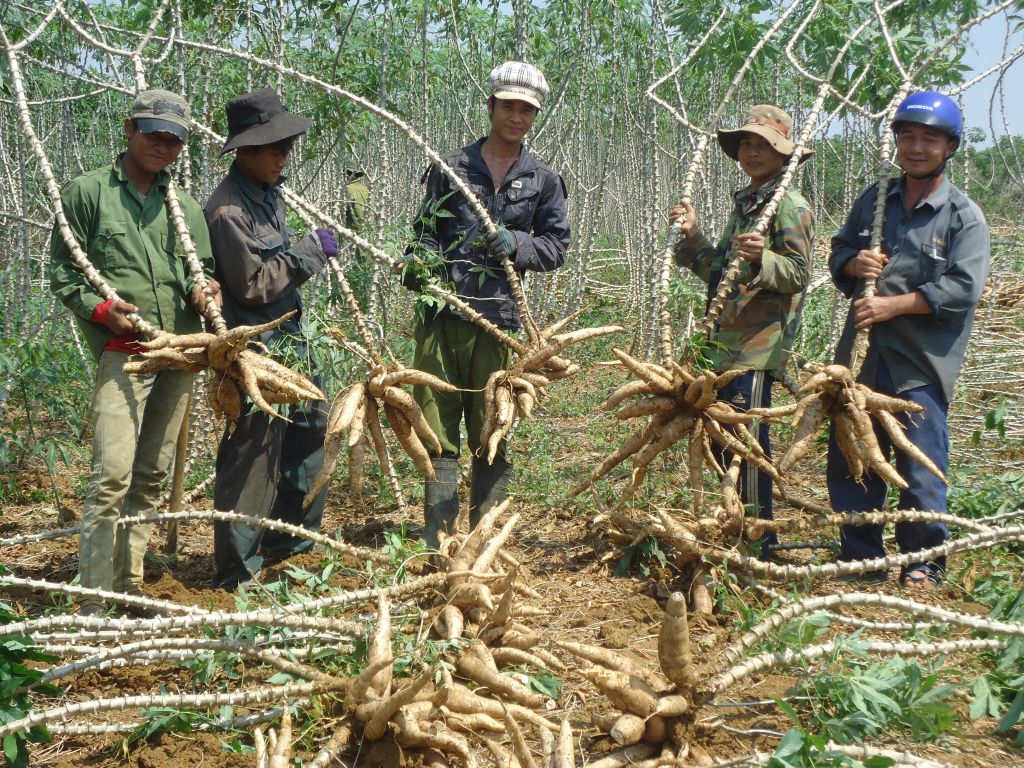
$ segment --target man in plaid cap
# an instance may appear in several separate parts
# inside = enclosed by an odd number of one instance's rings
[[[303,336],[300,286],[325,266],[327,257],[339,255],[334,232],[320,228],[296,240],[286,225],[285,203],[277,190],[286,178],[282,174],[294,142],[313,122],[286,109],[276,91],[264,88],[229,99],[225,107],[229,132],[221,154],[236,151],[236,158],[204,207],[218,273],[225,290],[224,318],[229,326],[264,324],[294,310],[297,315],[257,339],[274,350],[316,366]],[[303,498],[322,464],[328,405],[318,400],[290,406],[284,418],[272,418],[252,404],[225,432],[218,450],[214,501],[215,509],[274,519],[319,532],[327,493],[326,489],[305,509]],[[308,539],[236,523],[218,522],[214,524],[215,585],[231,591],[260,572],[264,556],[277,561],[312,547]]]
[[[756,105],[749,110],[740,129],[717,131],[717,139],[723,151],[740,166],[751,182],[734,194],[734,208],[722,236],[716,244],[698,230],[695,210],[689,200],[681,200],[670,216],[670,222],[680,221],[681,233],[675,256],[677,263],[688,268],[708,284],[707,302],[714,300],[723,272],[736,254],[743,259],[743,265],[713,334],[715,343],[707,353],[715,371],[745,371],[721,390],[718,396],[742,410],[771,406],[771,386],[783,370],[797,330],[804,291],[810,281],[814,231],[813,213],[807,201],[793,188],[787,189],[763,236],[752,231],[765,206],[775,193],[786,166],[796,148],[791,138],[793,120],[785,111],[773,105]],[[750,463],[741,464],[740,487],[742,500],[763,519],[772,519],[772,486],[770,477]],[[768,426],[760,423],[756,432],[765,456],[771,457]],[[761,543],[760,556],[767,558],[778,537],[772,532]],[[732,454],[718,451],[725,467]],[[804,149],[801,162],[813,153]]]
[[[562,178],[534,157],[522,144],[550,90],[543,75],[534,65],[510,60],[493,69],[488,79],[490,131],[487,136],[444,157],[444,162],[464,180],[499,228],[496,234],[485,237],[485,230],[467,200],[436,167],[425,172],[426,196],[414,228],[416,238],[406,254],[404,284],[415,289],[422,280],[438,280],[450,287],[475,310],[502,329],[517,331],[520,321],[502,264],[507,258],[520,275],[527,270],[547,272],[563,265],[570,237]],[[425,387],[414,387],[413,394],[442,445],[441,454],[432,457],[437,479],[425,483],[425,539],[430,546],[437,546],[440,532],[452,532],[458,513],[460,425],[465,417],[472,464],[469,517],[471,526],[505,497],[511,470],[503,440],[492,465],[479,455],[484,408],[483,389],[491,373],[509,365],[512,352],[449,306],[438,308],[422,302],[417,305],[415,367],[434,374],[460,388],[460,393],[444,394]]]
[[[49,275],[52,292],[73,312],[97,362],[97,377],[92,407],[95,421],[91,475],[85,502],[79,545],[80,586],[142,595],[143,559],[153,524],[118,526],[118,518],[157,512],[194,375],[174,369],[148,375],[125,375],[123,365],[142,351],[128,315],[137,313],[156,327],[179,335],[202,331],[201,312],[209,299],[219,300],[216,281],[205,295],[193,284],[165,198],[171,178],[167,168],[178,158],[191,127],[188,103],[177,93],[156,89],[139,92],[123,128],[127,147],[112,164],[75,178],[62,191],[62,207],[77,242],[120,299],[104,300],[76,264],[56,224],[52,233]],[[199,205],[179,187],[177,193],[193,243],[209,277],[214,272],[207,229]],[[86,597],[81,603],[81,613],[92,616],[106,609],[102,601]]]

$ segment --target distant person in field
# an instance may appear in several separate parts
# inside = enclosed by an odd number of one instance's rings
[[[924,91],[910,95],[900,104],[891,126],[895,136],[897,160],[904,174],[887,189],[881,256],[868,250],[878,185],[869,186],[857,199],[842,229],[832,240],[829,267],[836,286],[847,296],[856,296],[866,279],[877,279],[877,295],[853,300],[836,354],[836,362],[848,365],[857,328],[870,328],[869,346],[858,380],[880,393],[897,396],[923,405],[924,413],[898,416],[910,440],[944,472],[948,469],[947,411],[965,355],[977,303],[986,281],[990,254],[989,229],[980,208],[946,178],[945,167],[961,142],[963,123],[958,105],[942,94]],[[859,512],[883,509],[887,495],[887,483],[872,472],[860,482],[854,481],[832,433],[828,452],[828,486],[833,507],[838,511]],[[910,486],[900,494],[899,509],[947,512],[947,485],[900,451],[895,449],[897,470]],[[884,557],[881,524],[842,527],[840,559],[849,561]],[[900,552],[909,553],[941,545],[947,539],[947,527],[941,523],[903,522],[894,527]],[[902,587],[935,588],[945,569],[944,556],[903,566],[899,579]],[[884,570],[847,578],[851,581],[882,582],[888,577]],[[888,457],[890,445],[884,430],[876,428],[879,443]]]
[[[738,164],[751,182],[733,195],[734,207],[721,238],[715,243],[698,229],[696,212],[690,201],[682,200],[670,213],[670,224],[679,221],[682,230],[675,254],[677,264],[686,267],[707,283],[708,304],[716,297],[722,275],[732,258],[738,254],[744,261],[736,284],[726,301],[714,332],[714,342],[707,351],[713,371],[744,371],[719,391],[719,397],[741,410],[770,407],[772,385],[782,374],[797,331],[804,292],[810,282],[815,220],[810,205],[796,189],[787,189],[763,236],[752,231],[765,206],[771,199],[796,148],[791,138],[792,120],[789,114],[773,105],[756,105],[749,110],[741,128],[716,132],[721,149]],[[763,519],[773,518],[772,480],[752,463],[743,462],[740,475],[740,496],[747,509]],[[768,424],[757,425],[757,439],[767,458],[771,456]],[[778,536],[771,532],[761,542],[760,557],[769,558]],[[719,449],[719,458],[725,468],[733,455]],[[804,149],[801,163],[813,153]]]
[[[425,174],[426,192],[405,267],[405,284],[416,288],[416,269],[429,269],[480,314],[502,329],[514,331],[521,325],[501,260],[508,258],[518,273],[552,271],[563,265],[570,238],[563,179],[522,146],[550,89],[542,73],[530,64],[510,60],[493,69],[489,77],[489,135],[446,155],[443,160],[465,181],[499,227],[496,236],[484,237],[486,231],[467,200],[435,166]],[[454,394],[440,393],[425,387],[414,387],[413,394],[442,445],[442,454],[432,457],[437,479],[425,484],[425,540],[431,546],[437,546],[440,532],[452,533],[458,513],[459,456],[461,451],[460,424],[465,419],[471,456],[470,526],[504,499],[512,469],[503,440],[491,465],[480,455],[484,402],[483,388],[492,372],[509,366],[512,352],[450,306],[419,312],[415,325],[415,368],[434,374],[464,390]]]
[[[365,181],[365,172],[355,168],[346,168],[346,181],[344,207],[345,226],[357,230],[367,222],[369,213],[370,199],[370,192]]]
[[[200,313],[208,300],[217,300],[218,284],[212,281],[206,295],[193,283],[165,198],[171,179],[167,167],[177,160],[191,129],[189,104],[179,94],[157,89],[139,92],[123,128],[127,148],[111,164],[75,178],[62,191],[62,206],[75,239],[119,299],[104,300],[75,263],[58,227],[53,230],[49,271],[51,290],[74,314],[97,361],[97,376],[92,408],[95,420],[90,481],[85,501],[79,545],[80,586],[141,596],[143,592],[143,561],[153,524],[118,526],[118,518],[157,513],[193,379],[191,373],[171,369],[150,375],[125,375],[122,367],[142,351],[128,315],[134,312],[159,329],[182,335],[204,330]],[[206,225],[198,204],[179,188],[177,193],[196,252],[210,277],[214,271]],[[106,610],[103,601],[85,597],[80,604],[80,613],[93,616]]]
[[[213,192],[205,209],[218,276],[224,288],[224,317],[229,327],[266,323],[294,310],[298,313],[277,329],[257,337],[272,350],[316,367],[302,334],[302,302],[299,288],[339,252],[334,232],[320,228],[295,241],[286,224],[285,205],[278,189],[285,179],[281,176],[296,138],[307,130],[313,121],[286,110],[274,89],[264,88],[228,100],[226,110],[229,134],[221,153],[237,152],[225,178]],[[306,510],[302,501],[322,463],[328,404],[318,401],[295,404],[282,414],[291,420],[271,417],[250,403],[244,403],[242,416],[226,430],[218,449],[214,508],[294,524],[318,533],[327,496],[326,488]],[[311,548],[311,541],[290,534],[254,528],[240,523],[216,522],[214,528],[216,570],[214,585],[229,590],[256,577],[265,557],[277,561]]]

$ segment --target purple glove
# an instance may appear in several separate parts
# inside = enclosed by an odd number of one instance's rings
[[[338,255],[338,244],[334,232],[329,229],[318,229],[312,234],[318,242],[322,250],[326,256],[336,258]]]

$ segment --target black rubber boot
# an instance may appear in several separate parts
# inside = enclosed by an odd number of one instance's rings
[[[436,480],[425,482],[424,512],[425,526],[424,540],[430,548],[437,548],[439,541],[439,534],[442,530],[449,534],[454,531],[459,509],[458,487],[459,481],[458,459],[444,457],[431,460],[436,474]]]
[[[493,464],[488,464],[486,459],[475,457],[472,460],[472,470],[469,517],[471,529],[476,527],[482,517],[505,499],[507,494],[507,488],[513,465],[497,457]]]

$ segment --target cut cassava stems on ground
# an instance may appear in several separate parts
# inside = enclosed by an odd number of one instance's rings
[[[6,495],[43,467],[41,448],[55,424],[85,424],[88,400],[71,420],[50,411],[74,382],[91,381],[93,361],[45,285],[47,243],[56,210],[17,127],[23,119],[16,89],[0,102],[0,239],[4,336],[0,364],[3,451],[17,451],[19,420],[32,418],[34,455],[0,463],[7,524],[2,596],[16,614],[8,628],[59,660],[32,662],[62,694],[34,693],[25,716],[3,724],[5,738],[47,727],[56,744],[32,744],[31,765],[123,764],[122,735],[147,728],[149,739],[126,738],[133,761],[178,768],[198,753],[232,768],[302,762],[306,765],[455,766],[669,766],[765,764],[790,721],[768,700],[789,700],[809,736],[813,705],[782,692],[777,671],[808,681],[855,648],[877,659],[924,657],[934,673],[984,669],[1020,635],[1019,621],[981,617],[970,582],[989,588],[996,565],[967,563],[970,551],[1015,552],[1022,538],[1017,521],[904,511],[834,517],[819,490],[821,461],[798,461],[784,472],[783,499],[799,484],[805,517],[780,504],[778,522],[746,519],[739,494],[750,416],[707,404],[670,458],[704,477],[683,490],[685,510],[652,483],[649,510],[607,510],[607,536],[623,548],[652,536],[668,558],[640,580],[613,578],[600,567],[601,545],[578,521],[587,505],[554,510],[539,482],[577,484],[595,468],[589,450],[600,438],[589,380],[547,387],[574,367],[564,360],[513,370],[571,327],[623,323],[631,358],[661,363],[620,397],[611,427],[681,411],[685,394],[660,391],[704,305],[660,247],[663,213],[681,190],[705,216],[720,220],[733,204],[734,168],[714,148],[714,130],[755,100],[774,93],[816,138],[800,183],[819,220],[815,275],[807,296],[799,354],[829,360],[827,333],[842,309],[823,269],[829,229],[856,190],[872,182],[891,97],[928,81],[955,97],[969,89],[943,61],[970,22],[939,4],[910,12],[905,3],[784,3],[764,14],[704,4],[510,3],[485,14],[473,3],[448,7],[349,4],[335,25],[317,4],[248,2],[209,12],[178,0],[158,0],[140,17],[109,1],[12,3],[0,10],[6,52],[18,59],[33,127],[45,144],[59,183],[112,158],[134,90],[144,79],[187,95],[195,117],[213,124],[241,81],[278,88],[289,107],[318,121],[295,147],[283,196],[308,229],[329,225],[351,244],[302,290],[315,345],[329,324],[345,329],[344,354],[332,355],[321,386],[340,405],[332,420],[335,456],[348,459],[350,484],[363,498],[335,492],[316,544],[325,550],[268,569],[236,611],[232,598],[194,587],[210,521],[261,524],[251,518],[196,515],[182,561],[161,561],[139,597],[72,586],[74,533],[33,529],[38,509]],[[423,142],[456,148],[485,124],[486,73],[496,59],[513,56],[538,63],[554,88],[529,136],[531,151],[564,176],[574,237],[564,268],[512,286],[524,320],[523,337],[477,323],[515,351],[511,367],[491,381],[494,445],[545,396],[543,440],[526,428],[517,442],[517,522],[507,508],[477,539],[451,536],[429,575],[417,577],[422,555],[396,533],[410,517],[358,480],[371,444],[395,451],[379,410],[409,405],[402,395],[366,399],[371,379],[404,372],[392,354],[407,351],[412,299],[389,271],[409,240],[391,225],[412,221],[422,193]],[[1020,155],[1016,137],[992,135],[988,149],[970,136],[980,126],[998,133],[1000,105],[989,123],[971,107],[964,140],[948,167],[958,186],[986,196],[998,256],[963,382],[950,410],[959,467],[1016,468],[1019,456],[1001,452],[984,418],[999,403],[1009,442],[1019,435],[1019,205]],[[817,580],[911,565],[904,555],[860,563],[766,563],[745,555],[740,543],[771,531],[835,540],[840,523],[889,524],[912,520],[945,523],[956,539],[927,557],[950,556],[950,588],[915,602],[883,594],[800,598],[801,589],[844,589]],[[226,366],[204,378],[213,409],[240,413],[247,385],[269,406],[313,392],[265,365],[252,328],[225,339],[216,327],[209,335],[154,341],[141,368]],[[826,745],[858,760],[887,755],[899,765],[1011,765],[1016,754],[976,755],[997,720],[960,720],[965,734],[911,748],[935,759],[914,758],[894,729],[870,738],[889,748]],[[223,140],[198,123],[173,170],[175,184],[201,200],[227,166],[217,156]],[[344,169],[364,170],[373,209],[361,242],[345,234]],[[1011,86],[1024,55],[1008,34],[1002,57],[974,80]],[[890,419],[918,418],[885,402],[843,433],[871,428],[898,447]],[[63,615],[81,597],[160,616],[148,619]],[[681,622],[677,589],[688,599],[689,652],[663,649],[666,629]],[[191,440],[201,465],[213,462],[204,396]],[[393,499],[420,480],[407,462],[387,470]],[[560,695],[533,709],[544,670],[565,684]],[[440,282],[424,292],[470,317],[474,315]],[[811,403],[785,401],[763,420],[804,415]],[[252,748],[254,726],[274,727],[258,755],[222,751]],[[814,104],[824,89],[833,113],[813,128]],[[77,429],[58,442],[79,453],[90,435]],[[399,429],[432,451],[413,415]],[[737,451],[723,466],[714,424]],[[836,71],[836,47],[848,40],[859,47]],[[54,483],[66,494],[89,470],[74,455],[78,481]],[[977,10],[978,19],[1013,9],[1000,1]],[[831,392],[841,399],[843,387],[817,383],[805,397]],[[161,732],[166,716],[193,732]],[[803,641],[827,619],[829,638]],[[657,448],[647,435],[629,459]],[[870,450],[850,461],[872,472]],[[346,708],[353,680],[360,680],[361,697]],[[42,382],[43,403],[21,400]],[[353,70],[346,50],[369,51]],[[733,616],[708,617],[711,599]],[[789,448],[789,430],[780,429],[779,457]],[[913,641],[867,634],[915,632]],[[170,679],[184,693],[155,694]],[[354,94],[377,93],[386,110]],[[921,24],[940,38],[922,45]],[[567,445],[563,433],[595,438]],[[1012,504],[1012,482],[999,489]]]

